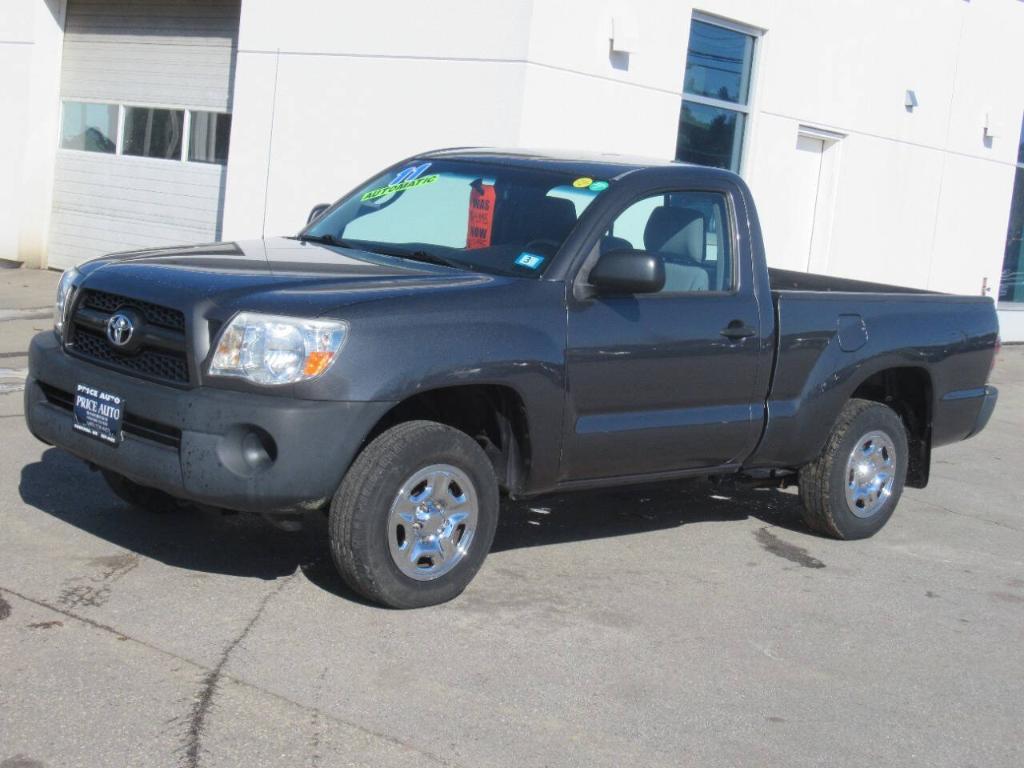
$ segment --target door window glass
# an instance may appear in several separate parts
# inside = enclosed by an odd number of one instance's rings
[[[725,197],[719,193],[687,191],[655,195],[633,203],[617,217],[602,239],[601,246],[602,253],[625,249],[642,250],[659,254],[665,262],[666,280],[662,293],[684,293],[733,290],[734,286],[732,241]]]
[[[125,107],[125,120],[123,154],[137,156],[177,160],[181,159],[184,122],[184,110],[173,110],[143,107]]]
[[[191,116],[191,128],[188,160],[196,162],[223,164],[227,163],[231,123],[231,115],[226,113],[192,111]]]
[[[61,131],[61,148],[72,149],[109,154],[115,153],[118,121],[118,106],[114,104],[106,104],[75,102],[64,102]]]

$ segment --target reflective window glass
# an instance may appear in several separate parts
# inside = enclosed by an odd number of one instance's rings
[[[1017,167],[1004,260],[999,293],[999,300],[1009,302],[1024,302],[1024,167]]]
[[[747,116],[756,39],[754,35],[705,21],[693,20],[691,26],[677,139],[676,160],[723,168],[739,172]]]
[[[742,113],[697,103],[683,102],[677,142],[676,159],[691,163],[734,170],[738,170],[746,115]]]
[[[744,104],[748,101],[754,42],[753,36],[704,22],[693,20],[691,27],[685,73],[684,93]]]
[[[125,107],[124,139],[122,152],[126,155],[180,160],[183,137],[184,111],[142,107]]]
[[[71,149],[112,154],[116,151],[116,137],[118,121],[118,105],[77,102],[64,102],[63,109],[60,147],[67,149]]]
[[[226,113],[204,112],[192,111],[191,116],[191,129],[188,160],[195,162],[226,164],[228,156],[231,122],[231,115]]]

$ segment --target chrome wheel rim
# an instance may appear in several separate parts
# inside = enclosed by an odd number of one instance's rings
[[[451,465],[438,464],[425,467],[412,474],[403,484],[392,505],[388,519],[387,534],[391,556],[395,564],[403,574],[415,580],[426,581],[438,578],[451,571],[468,554],[478,521],[478,497],[475,487],[465,472]]]
[[[890,496],[896,475],[896,454],[894,441],[886,433],[879,431],[872,431],[860,438],[850,454],[846,469],[846,501],[851,512],[857,517],[867,518],[877,514]]]

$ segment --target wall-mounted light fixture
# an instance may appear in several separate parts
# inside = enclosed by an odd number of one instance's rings
[[[610,35],[612,53],[629,54],[637,52],[639,36],[635,17],[627,11],[615,13],[612,17]]]
[[[1003,124],[996,116],[991,108],[986,109],[984,125],[984,137],[990,140],[999,137],[1003,132]]]
[[[914,90],[908,89],[905,93],[905,107],[908,112],[912,112],[918,105],[918,99]]]

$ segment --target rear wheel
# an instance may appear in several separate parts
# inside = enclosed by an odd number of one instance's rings
[[[175,498],[159,490],[138,484],[117,473],[105,469],[100,472],[112,491],[123,501],[136,508],[155,513],[168,513],[176,510],[179,505]]]
[[[838,539],[857,539],[870,537],[882,528],[891,516],[901,496],[907,472],[908,452],[906,431],[900,417],[890,408],[877,402],[853,399],[844,406],[820,456],[799,471],[799,484],[805,522],[815,530]]]
[[[333,559],[342,577],[353,590],[372,601],[394,608],[415,608],[441,603],[458,596],[475,576],[490,548],[497,527],[499,496],[493,468],[482,448],[465,433],[436,422],[418,421],[399,424],[380,435],[357,457],[334,497],[330,514],[330,542]]]

